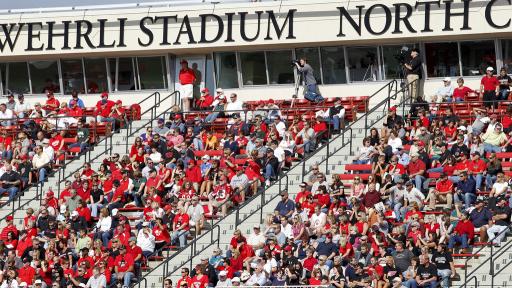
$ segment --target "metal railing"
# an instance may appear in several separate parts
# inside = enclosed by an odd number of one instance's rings
[[[364,118],[365,128],[365,138],[368,134],[368,129],[388,114],[387,112],[391,104],[391,100],[396,100],[399,95],[403,95],[399,104],[402,105],[411,97],[408,97],[409,87],[410,86],[414,85],[416,80],[403,86],[399,89],[398,80],[391,80],[376,92],[370,96],[370,99],[374,97],[383,91],[387,92],[386,97],[380,102],[370,109],[362,116],[348,126],[344,128],[342,132],[335,137],[329,140],[326,144],[326,149],[325,158],[319,163],[325,162],[325,174],[329,176],[329,171],[328,167],[329,163],[329,157],[333,155],[348,145],[349,147],[350,154],[352,154],[354,146],[352,136],[353,130],[357,122]],[[322,149],[317,149],[297,165],[302,165],[302,181],[304,181],[305,176],[308,174],[306,170],[306,163],[312,158],[319,155],[318,154]],[[379,118],[370,125],[368,125],[369,116],[379,109],[383,110]],[[330,147],[330,143],[340,139],[341,137],[341,146],[332,153],[329,153]],[[327,133],[330,135],[332,130],[329,124]],[[349,132],[351,134],[344,135]],[[345,140],[349,140],[346,143]]]
[[[220,229],[221,227],[219,223],[224,219],[235,213],[235,229],[237,229],[239,224],[244,221],[240,219],[240,210],[250,204],[252,200],[259,196],[261,196],[260,206],[256,209],[246,215],[245,220],[259,212],[260,214],[260,224],[263,223],[263,208],[265,205],[265,189],[262,192],[255,195],[238,207],[230,212],[224,217],[217,219],[218,221],[214,223],[212,218],[209,231],[205,232],[200,236],[195,238],[192,242],[188,244],[189,248],[186,247],[182,248],[156,266],[151,268],[135,285],[141,287],[142,280],[144,279],[156,270],[162,267],[162,280],[174,274],[185,265],[190,262],[190,271],[192,271],[193,263],[194,258],[206,249],[213,246],[215,244],[220,245]],[[269,202],[276,198],[283,192],[288,190],[288,184],[289,180],[288,175],[284,174],[272,185],[278,185],[279,192],[267,201]],[[171,271],[169,269],[170,262],[182,252],[190,248],[190,254],[188,255],[188,260],[183,263],[179,264],[176,268]],[[197,250],[198,241],[210,233],[210,243],[205,246],[203,246],[201,250]],[[218,230],[216,234],[213,233],[214,229]],[[217,238],[213,238],[215,234]],[[282,180],[286,179],[286,181]]]
[[[282,174],[279,178],[273,185],[279,185],[279,192],[271,198],[266,201],[265,196],[265,190],[262,192],[253,196],[249,201],[245,201],[242,205],[238,206],[235,210],[231,210],[226,216],[219,219],[215,222],[212,217],[211,224],[211,229],[215,229],[220,228],[219,223],[224,219],[234,213],[235,213],[235,221],[234,225],[236,230],[241,222],[240,217],[241,209],[250,204],[254,198],[261,195],[261,201],[259,207],[246,215],[245,219],[249,218],[257,213],[260,213],[260,223],[263,223],[263,210],[266,204],[277,198],[281,192],[288,191],[289,177],[287,174]],[[396,80],[392,80],[376,92],[370,98],[385,90],[387,87],[387,98],[377,105],[379,106],[383,103],[387,103],[389,108],[390,100],[395,98],[399,94],[397,82]],[[168,267],[169,263],[175,256],[167,259],[160,263],[143,276],[143,279],[151,274],[155,270],[165,264],[162,275],[162,280],[173,274],[184,265],[178,265],[178,267],[169,273]],[[311,156],[304,159],[300,162],[290,168],[290,171],[302,163],[305,163],[312,155],[322,149],[317,149]],[[344,132],[342,133],[335,138],[327,141],[328,146],[329,142],[340,137],[345,140]],[[195,252],[188,257],[190,261],[197,256]],[[363,117],[367,118],[369,114],[376,110],[372,109],[366,113]],[[219,239],[211,239],[211,242],[217,241],[218,244]],[[195,238],[192,243],[197,243],[198,238]],[[315,110],[319,110],[319,107],[311,107]],[[141,286],[141,280],[135,285]],[[350,127],[344,131],[348,130],[353,131]],[[296,110],[298,108],[289,108],[292,110]],[[404,87],[399,91],[405,91]],[[284,190],[283,187],[283,180],[285,180],[284,185]],[[178,255],[183,249],[176,253]],[[330,125],[329,127],[329,134],[330,136]],[[325,109],[329,107],[321,107]],[[351,140],[349,145],[352,145]],[[330,152],[327,149],[327,154]],[[220,239],[220,232],[218,235]],[[198,113],[197,112],[190,112],[192,113]],[[408,97],[404,97],[405,100]],[[208,235],[208,232],[204,233]]]
[[[486,286],[494,287],[494,278],[503,272],[506,268],[512,264],[512,261],[507,261],[507,263],[501,267],[502,268],[495,272],[495,263],[496,259],[500,257],[505,253],[509,252],[512,247],[512,241],[506,242],[504,246],[500,246],[497,250],[492,243],[494,240],[505,235],[511,231],[512,226],[508,226],[508,228],[502,231],[489,241],[492,245],[488,246],[485,245],[481,247],[475,252],[471,254],[479,254],[484,248],[490,247],[490,254],[488,258],[483,261],[470,272],[468,272],[469,265],[469,261],[473,259],[472,257],[468,257],[465,261],[464,268],[465,271],[464,276],[464,283],[458,288],[467,288],[468,283],[474,281],[475,285],[474,287],[480,287],[485,285],[479,285],[477,279],[477,275],[474,275],[480,268],[489,263],[489,274],[491,278],[491,284]],[[507,270],[507,274],[511,272]]]
[[[19,193],[13,200],[6,203],[1,206],[2,207],[12,204],[12,208],[11,213],[0,219],[0,222],[4,221],[7,216],[14,215],[16,211],[28,206],[32,202],[37,200],[41,203],[43,196],[43,188],[36,184],[33,184],[23,191],[27,191],[32,187],[36,187],[36,194],[33,198],[22,200],[26,203],[21,204],[21,199],[24,193]],[[112,151],[113,147],[113,137],[116,133],[111,133],[98,141],[95,145],[95,147],[99,147],[100,145],[104,145],[104,151],[93,158],[91,157],[92,149],[88,149],[84,154],[84,163],[90,163],[96,160],[100,157]],[[138,103],[139,105],[153,98],[155,102],[153,106],[141,114],[141,116],[151,111],[151,115],[156,115],[156,110],[159,106],[161,102],[172,97],[180,92],[176,91],[162,99],[160,97],[160,93],[158,92],[153,93],[142,100]],[[81,157],[76,157],[66,162],[57,171],[53,171],[48,175],[47,179],[53,176],[57,173],[58,183],[60,183],[71,177],[74,173],[79,171],[81,167],[70,173],[66,176],[66,166],[79,160]],[[125,129],[131,129],[132,125],[130,121]],[[60,197],[60,184],[57,192]],[[15,203],[19,203],[16,208]],[[148,121],[154,121],[152,119]]]

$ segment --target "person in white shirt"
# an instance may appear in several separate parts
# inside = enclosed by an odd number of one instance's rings
[[[263,265],[260,265],[259,262],[255,268],[254,267],[255,270],[249,279],[246,283],[247,286],[265,286],[265,285],[267,282],[267,278],[265,273],[263,270]]]
[[[190,218],[189,222],[190,226],[195,226],[196,235],[199,236],[201,233],[201,231],[204,226],[205,217],[204,216],[204,209],[202,205],[199,205],[199,197],[197,196],[193,196],[192,198],[191,205],[188,206],[187,210],[187,214],[188,214]]]
[[[285,134],[286,130],[286,126],[284,122],[282,121],[280,116],[274,116],[273,118],[274,122],[269,126],[274,126],[277,131],[279,134],[280,138],[283,138]]]
[[[293,237],[292,225],[291,225],[286,217],[281,217],[281,231],[286,235],[286,239],[287,238]]]
[[[19,102],[15,104],[15,108],[14,111],[16,115],[20,118],[25,118],[27,115],[28,117],[31,110],[31,104],[24,101],[24,96],[23,94],[19,94],[18,96],[18,100]]]
[[[231,280],[232,279],[227,278],[227,271],[223,270],[224,271],[220,271],[218,275],[219,279],[215,287],[218,288],[226,288],[231,287],[233,286]]]
[[[277,145],[279,145],[279,144],[276,139],[270,142],[270,148],[273,149],[274,153],[274,155],[278,160],[281,165],[285,159],[285,152],[283,148]]]
[[[110,230],[112,227],[112,219],[107,208],[102,208],[100,211],[100,216],[97,223],[96,224],[96,233],[95,238],[98,239],[102,239],[104,247],[107,247],[108,245],[109,240],[110,236]]]
[[[50,161],[53,161],[54,159],[55,152],[53,148],[49,144],[49,139],[45,139],[41,141],[43,142],[42,143],[43,151],[48,157]]]
[[[256,223],[253,227],[253,233],[249,234],[247,237],[247,244],[251,246],[255,252],[260,249],[264,247],[266,240],[265,236],[261,233],[260,226]]]
[[[138,246],[142,249],[142,253],[146,258],[153,254],[155,249],[155,237],[152,233],[151,229],[148,227],[148,223],[144,222],[143,224],[143,228],[138,232],[137,239],[137,246]]]
[[[230,97],[230,101],[227,105],[225,110],[227,115],[232,115],[236,113],[237,114],[242,114],[241,110],[243,110],[243,103],[242,101],[237,99],[237,94],[233,93],[231,93]]]
[[[443,80],[443,86],[438,89],[436,93],[438,99],[442,99],[444,101],[448,102],[452,102],[452,97],[454,89],[452,85],[451,84],[451,78],[449,77],[445,77]]]
[[[0,104],[0,120],[2,120],[0,123],[1,126],[11,126],[12,124],[12,119],[14,118],[14,114],[12,110],[8,109],[7,108],[5,103],[1,103],[3,104]]]
[[[38,180],[41,186],[42,186],[46,177],[46,169],[48,166],[50,162],[50,160],[47,154],[43,152],[43,147],[39,146],[34,147],[35,153],[32,159],[32,168],[38,171],[39,176]]]
[[[85,287],[88,288],[105,288],[107,287],[106,283],[106,276],[100,272],[100,268],[96,266],[93,269],[93,276],[89,278],[89,279]]]
[[[327,215],[321,211],[321,207],[318,205],[316,206],[315,207],[315,212],[311,217],[311,222],[310,220],[311,225],[311,229],[313,229],[313,234],[322,233],[327,220]]]
[[[248,176],[243,172],[245,172],[243,168],[239,167],[236,171],[236,175],[232,177],[231,182],[230,180],[230,185],[233,190],[233,191],[238,190],[238,193],[240,193],[241,201],[243,202],[245,201],[245,197],[246,191],[249,185],[249,181]]]
[[[398,136],[396,131],[392,131],[389,136],[388,143],[386,143],[392,147],[392,152],[394,153],[398,151],[398,149],[403,147],[401,139]]]

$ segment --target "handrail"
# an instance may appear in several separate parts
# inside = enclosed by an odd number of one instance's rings
[[[156,92],[149,96],[155,96],[155,102],[157,101],[159,102],[147,110],[143,113],[141,113],[141,117],[145,113],[151,111],[151,118],[144,126],[154,121],[154,119],[162,115],[167,111],[171,109],[171,107],[168,108],[163,112],[156,117],[156,108],[159,108],[160,103],[168,99],[174,95],[180,92],[176,90],[164,98],[165,99],[160,100],[160,93]],[[103,152],[97,155],[93,159],[89,159],[87,162],[91,163],[96,160],[100,157],[112,151],[112,145],[113,147],[112,139],[113,133],[110,137],[110,147],[105,149]],[[131,131],[131,135],[127,135],[126,141],[128,142],[128,138],[132,136],[143,128],[139,128],[132,132],[132,124],[128,122],[128,127],[126,127],[127,131]],[[79,167],[74,171],[66,176],[62,179],[59,178],[59,183],[66,180],[71,177],[74,173],[78,172],[81,168]],[[145,101],[150,97],[148,97],[143,100],[139,103],[141,103]],[[60,185],[59,187],[59,193],[60,191]]]
[[[219,227],[220,229],[220,227],[219,223],[225,218],[235,213],[236,220],[235,221],[235,226],[237,227],[239,223],[238,224],[240,209],[241,209],[250,203],[252,201],[247,201],[240,206],[235,209],[237,210],[232,210],[224,217],[220,219],[219,219],[214,225],[212,220],[213,227],[212,225],[211,229],[213,229]],[[281,189],[283,177],[284,178],[286,179],[285,185],[285,189],[287,192],[289,183],[289,177],[287,173],[280,176],[278,181],[273,183],[273,185],[279,184],[279,193],[278,193],[272,197],[269,201],[271,201],[277,197],[283,190]],[[261,194],[261,204],[259,208],[250,213],[248,217],[252,216],[253,215],[258,212],[260,212],[260,223],[262,223],[263,217],[263,209],[265,202],[265,192],[264,190]],[[167,263],[172,259],[166,259],[146,274],[146,276],[153,271],[163,263]],[[392,87],[393,84],[389,84],[393,82],[397,83],[395,79],[391,81],[378,91],[382,91],[384,87]],[[301,161],[302,162],[304,162],[308,160],[313,154],[317,154],[315,153],[321,149],[318,149],[310,155],[311,156],[306,158]],[[290,172],[292,170],[299,165],[301,165],[301,163],[300,162],[295,165],[290,168]],[[251,200],[252,200],[256,197],[261,193],[258,193],[252,197],[251,196]],[[196,256],[195,254],[191,254],[189,258],[192,258]],[[174,271],[170,273],[167,273],[167,275],[171,275],[176,271]],[[318,107],[310,107],[314,109],[318,109]],[[190,113],[196,113],[199,111],[194,111],[196,112],[187,112]],[[328,143],[334,139],[329,139]],[[137,284],[140,286],[140,280]],[[335,139],[341,136],[339,135],[338,135]],[[388,90],[388,93],[390,93],[389,91],[393,91],[392,90]],[[197,239],[192,240],[196,242]],[[385,100],[389,102],[389,99]],[[352,131],[351,129],[350,127],[350,131]],[[212,238],[212,242],[214,241]],[[350,124],[353,125],[354,123]],[[204,233],[207,234],[208,232]],[[179,252],[175,253],[178,254]],[[183,266],[182,264],[180,267]],[[280,110],[282,110],[281,107]],[[220,233],[219,236],[220,238]]]
[[[26,206],[33,201],[37,200],[42,201],[43,188],[39,187],[38,183],[32,183],[34,184],[23,191],[26,191],[32,187],[36,186],[36,194],[32,199],[24,200],[25,204],[21,204],[21,198],[24,193],[17,193],[16,197],[12,200],[7,202],[0,206],[2,208],[11,202],[13,203],[12,211],[4,217],[0,218],[0,222],[4,221],[6,217],[10,215],[14,216],[15,212],[20,209]],[[112,139],[115,133],[111,133],[111,134],[100,139],[95,145],[97,148],[103,141],[105,144],[105,150],[97,156],[91,160],[91,149],[85,152],[84,158],[84,162],[91,162],[99,157],[99,155],[104,155],[108,151],[112,151],[113,142]],[[61,179],[61,175],[64,178],[66,166],[80,159],[80,157],[77,157],[70,160],[61,167],[58,170],[48,174],[48,178],[51,176],[55,176],[55,173],[58,173],[58,183],[60,183],[68,178],[76,172],[80,170],[80,168],[76,170],[63,179]],[[154,92],[139,103],[139,105],[151,97],[155,97],[155,102],[158,97],[158,106],[160,102],[160,92]],[[180,92],[176,91],[167,96],[169,97],[174,94]],[[57,191],[60,196],[60,184]],[[15,207],[16,200],[18,200],[18,207]],[[157,105],[149,109],[156,109]],[[89,155],[89,161],[87,161],[87,155]],[[107,144],[110,139],[110,145]],[[130,128],[132,123],[129,123]],[[96,124],[94,127],[96,128]]]
[[[353,145],[352,141],[352,134],[353,128],[356,124],[362,118],[360,118],[350,124],[339,134],[335,137],[329,140],[328,144],[332,142],[336,140],[341,137],[342,139],[342,144],[341,148],[336,150],[335,153],[346,146],[346,145],[350,145],[350,153],[352,153],[352,149]],[[395,89],[395,93],[392,95],[390,93],[394,90],[392,89],[388,89],[388,94],[386,98],[375,106],[378,108],[384,103],[388,103],[393,95],[395,99],[399,92],[405,92],[405,87],[399,90]],[[311,154],[304,158],[302,162],[297,164],[303,165],[302,182],[307,174],[305,168],[306,162],[316,155],[322,149],[317,149]],[[376,110],[375,107],[367,111],[364,115],[365,123],[365,127],[368,127],[368,116]],[[378,92],[383,90],[385,87],[391,88],[398,83],[397,80],[392,80],[378,90]],[[327,150],[325,159],[329,158],[329,151]],[[325,171],[328,175],[328,160],[327,160],[326,170]],[[347,138],[344,133],[351,131]],[[349,139],[348,140],[347,144],[345,144],[345,138]],[[419,80],[415,80],[408,85],[410,85]],[[369,96],[372,97],[377,94],[377,92]],[[365,129],[365,133],[367,133],[367,129]],[[328,149],[331,147],[328,145],[327,148]],[[330,125],[329,127],[329,134],[330,132]],[[294,165],[291,169],[295,168]]]
[[[466,288],[467,283],[466,279],[476,273],[478,269],[488,262],[491,262],[490,273],[493,279],[495,275],[494,270],[494,260],[493,258],[495,253],[500,253],[496,257],[500,256],[506,251],[507,245],[512,244],[512,242],[507,243],[506,245],[501,247],[494,253],[494,246],[492,245],[493,241],[502,235],[508,233],[512,226],[510,226],[502,231],[489,241],[491,243],[490,248],[491,246],[491,251],[490,256],[482,262],[470,272],[468,274],[468,262],[473,258],[469,257],[465,260],[464,268],[465,270],[464,278],[466,282],[458,288]],[[472,254],[479,254],[483,249],[488,246],[485,245],[481,247],[475,252]]]
[[[198,251],[194,249],[194,253],[191,253],[189,259],[185,262],[177,266],[177,268],[170,272],[165,272],[169,269],[164,269],[163,278],[164,279],[174,274],[178,270],[182,268],[186,263],[190,261],[190,269],[192,272],[192,259],[198,256],[201,251]],[[288,175],[284,174],[278,181],[279,189],[279,193],[273,196],[269,201],[276,199],[281,193],[288,190],[288,186],[289,180]],[[263,209],[265,201],[265,190],[261,193],[261,203],[260,207],[249,213],[246,217],[246,219],[254,215],[258,212],[260,212],[260,224],[263,223]],[[211,229],[219,229],[217,235],[217,239],[211,239],[211,242],[219,244],[220,242],[220,225],[218,225],[219,220]],[[239,219],[238,214],[241,208],[245,207],[251,201],[247,201],[236,210],[237,215],[236,213],[235,229],[238,229]],[[285,177],[286,181],[284,185],[284,189],[282,189],[282,181]],[[171,259],[168,258],[166,266],[168,266]],[[211,245],[210,243],[206,248],[210,247]],[[194,245],[197,245],[197,242],[194,242]],[[153,270],[157,268],[160,266],[156,266]],[[213,238],[213,233],[211,233],[211,234]],[[207,232],[202,235],[209,233]]]

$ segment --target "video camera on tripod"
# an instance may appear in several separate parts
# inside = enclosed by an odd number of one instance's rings
[[[394,56],[395,59],[402,65],[406,63],[409,60],[410,56],[409,48],[406,46],[402,46],[401,50],[396,54]]]

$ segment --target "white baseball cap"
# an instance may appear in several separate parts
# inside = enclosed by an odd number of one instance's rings
[[[488,67],[487,67],[486,71],[494,71],[494,68],[490,66]]]
[[[446,77],[442,80],[445,82],[451,82],[451,78],[450,77]]]

